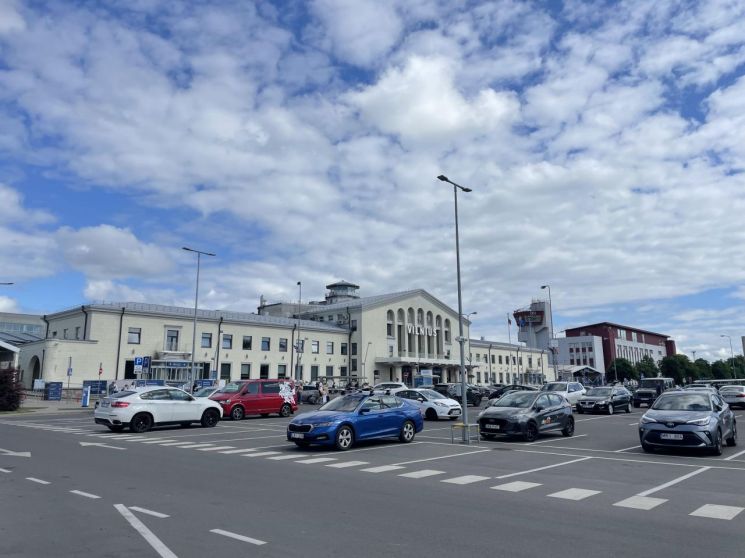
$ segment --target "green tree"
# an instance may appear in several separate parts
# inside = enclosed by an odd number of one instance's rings
[[[625,379],[636,379],[637,377],[633,366],[630,361],[624,358],[617,358],[612,361],[610,365],[606,370],[606,380],[609,382],[616,380],[621,381]]]
[[[14,411],[18,409],[21,403],[23,386],[19,380],[19,375],[17,369],[4,369],[0,371],[0,411]]]
[[[712,377],[715,379],[728,379],[732,377],[732,370],[731,365],[721,360],[716,360],[711,366]]]
[[[656,363],[649,355],[645,355],[641,360],[634,365],[634,369],[636,374],[636,378],[640,378],[642,375],[647,378],[655,377],[658,375],[659,369]]]
[[[659,367],[663,377],[670,377],[679,385],[687,382],[688,378],[694,378],[696,370],[692,363],[686,355],[678,354],[677,355],[667,356],[662,359]]]
[[[712,378],[711,364],[706,360],[702,358],[695,359],[694,366],[696,373],[696,379],[708,379]]]

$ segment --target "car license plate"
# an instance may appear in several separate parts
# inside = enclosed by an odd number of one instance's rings
[[[683,436],[682,434],[662,433],[661,432],[660,437],[661,439],[670,440],[683,440]]]
[[[488,429],[494,430],[498,430],[500,429],[500,425],[498,424],[487,424],[484,426]]]
[[[300,433],[294,432],[295,433],[291,433],[291,438],[296,439],[303,439],[304,437],[304,433]]]
[[[101,406],[103,407],[107,407],[109,406],[109,402],[104,400],[104,401],[101,402]]]
[[[452,413],[452,415],[456,415],[456,416],[461,414],[461,411],[459,410],[453,410]]]

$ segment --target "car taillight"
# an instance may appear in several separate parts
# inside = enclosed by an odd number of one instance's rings
[[[121,408],[127,407],[131,404],[127,402],[117,401],[119,402],[115,402],[111,403],[111,407],[114,407]]]
[[[743,398],[745,398],[745,393],[738,393],[736,397]]]

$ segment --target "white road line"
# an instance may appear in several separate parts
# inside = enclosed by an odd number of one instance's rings
[[[5,473],[11,473],[12,471],[7,469],[1,468],[0,467],[0,472]]]
[[[487,449],[481,450],[467,452],[463,452],[437,457],[428,458],[403,462],[396,463],[395,465],[406,465],[410,464],[430,461],[462,456],[467,455],[492,451],[491,449]]]
[[[536,483],[521,481],[514,481],[512,482],[503,484],[491,487],[491,489],[504,491],[511,492],[519,492],[530,489],[536,487],[541,486],[541,483]]]
[[[383,466],[379,466],[360,470],[364,472],[377,473],[385,472],[402,469],[405,467],[393,465],[387,465]]]
[[[299,461],[295,463],[311,464],[327,462],[332,461],[336,461],[337,459],[338,458],[322,457],[318,457],[316,458],[306,459]]]
[[[146,436],[135,436],[137,437],[132,437],[124,439],[124,441],[130,442],[137,441],[149,440],[150,438]]]
[[[233,446],[217,446],[215,447],[207,447],[196,450],[199,451],[206,451],[204,452],[211,451],[215,451],[232,449],[235,447]]]
[[[594,459],[594,457],[584,457],[572,460],[555,464],[519,472],[498,476],[497,475],[496,479],[501,479],[508,478],[545,470],[575,463],[591,459]]]
[[[281,455],[277,456],[269,457],[266,459],[280,461],[284,460],[299,459],[303,457],[303,455],[301,454],[290,454],[288,455]]]
[[[77,490],[70,490],[69,492],[73,494],[79,495],[87,498],[94,499],[98,499],[102,498],[100,496],[85,492]]]
[[[26,480],[40,484],[45,485],[47,485],[52,484],[48,481],[32,477],[26,477]]]
[[[325,465],[326,467],[337,468],[345,468],[366,465],[370,462],[358,461],[349,461],[345,462]]]
[[[642,447],[640,445],[636,445],[627,448],[616,450],[615,449],[615,453],[619,453],[634,449]]]
[[[642,492],[638,493],[637,496],[648,496],[652,494],[674,485],[694,476],[704,472],[710,469],[710,467],[703,467],[696,470],[658,486]]]
[[[565,490],[548,495],[548,497],[570,500],[577,501],[582,500],[594,495],[602,493],[600,491],[583,489],[577,488],[570,488]]]
[[[475,475],[466,475],[458,477],[442,480],[440,482],[453,484],[460,485],[470,484],[490,479],[492,477],[487,477]]]
[[[426,469],[424,470],[416,471],[408,473],[400,474],[398,476],[406,478],[412,478],[416,479],[429,477],[447,473],[445,471],[431,470]]]
[[[745,450],[743,450],[739,452],[728,457],[723,460],[725,461],[729,461],[734,459],[744,454],[745,454]]]
[[[159,518],[167,518],[171,516],[158,512],[143,508],[135,506],[130,506],[129,509],[133,511],[139,512],[144,514]]]
[[[153,533],[125,506],[122,504],[117,504],[113,506],[130,524],[151,546],[162,558],[177,558],[177,556]]]
[[[740,507],[720,505],[706,504],[689,514],[691,516],[703,517],[715,519],[731,520],[743,511],[745,508]]]
[[[197,444],[191,443],[192,444],[178,446],[179,449],[191,449],[200,448],[211,447],[215,445],[213,444],[209,444],[205,443],[201,444]]]
[[[263,541],[234,533],[220,529],[213,529],[209,531],[211,532],[220,535],[235,539],[241,541],[253,544],[258,546],[268,544],[264,541]]]
[[[588,434],[581,434],[583,435],[578,435],[570,437],[560,437],[562,438],[554,437],[537,442],[533,442],[527,445],[531,446],[545,443],[554,442],[558,442],[564,440],[573,440],[577,438],[586,437]]]
[[[166,439],[160,438],[162,439],[157,439],[149,440],[142,443],[144,444],[157,444],[178,441],[175,439]]]
[[[280,453],[281,452],[275,451],[265,451],[267,452],[250,453],[243,455],[239,455],[242,457],[263,457],[271,455],[276,455]]]
[[[605,415],[607,416],[602,416],[594,417],[579,419],[575,419],[575,422],[583,422],[587,421],[603,419],[607,419],[612,417],[615,415]]]
[[[218,453],[224,454],[228,454],[228,455],[232,454],[236,454],[256,451],[256,449],[254,448],[247,448],[245,449],[239,449],[227,451],[221,451]]]
[[[613,506],[642,510],[648,511],[668,501],[667,499],[656,498],[640,496],[634,496],[615,503],[614,502]]]
[[[175,446],[179,446],[190,445],[193,443],[191,442],[171,442],[169,443],[161,443],[160,445],[164,447]]]

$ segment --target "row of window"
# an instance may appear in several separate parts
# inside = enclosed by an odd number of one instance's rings
[[[220,378],[224,380],[230,381],[232,372],[232,363],[228,362],[224,362],[220,364]],[[252,363],[240,363],[240,380],[252,379]],[[259,379],[269,379],[272,371],[270,364],[263,363],[259,365]],[[277,379],[288,379],[288,366],[285,364],[278,364],[275,371]],[[311,382],[319,378],[321,367],[318,365],[310,365],[310,376]],[[329,365],[325,367],[325,376],[330,377],[337,376],[335,373],[335,366]],[[345,366],[340,366],[338,376],[344,377],[348,375],[348,368]],[[297,376],[302,377],[304,365],[297,365]],[[356,359],[352,359],[352,372],[356,371]]]
[[[588,365],[592,367],[594,367],[594,358],[590,357],[591,358],[583,357],[581,360],[578,355],[578,358],[570,358],[570,365]]]
[[[80,340],[80,333],[81,327],[77,325],[74,329],[74,337],[70,337],[69,328],[63,328],[63,334],[62,339],[71,339]],[[57,337],[58,331],[53,331],[51,337],[56,339]]]
[[[523,366],[523,357],[514,355],[506,356],[508,355],[497,355],[491,354],[491,364],[503,364],[507,365],[510,364],[510,356],[513,364]],[[481,362],[483,357],[483,362],[488,363],[489,361],[488,354],[483,354],[475,353],[475,362]],[[528,367],[533,368],[533,360],[532,356],[527,357]],[[536,364],[537,368],[541,366],[541,360],[539,357]],[[469,353],[471,361],[473,361],[474,355],[473,353]]]

